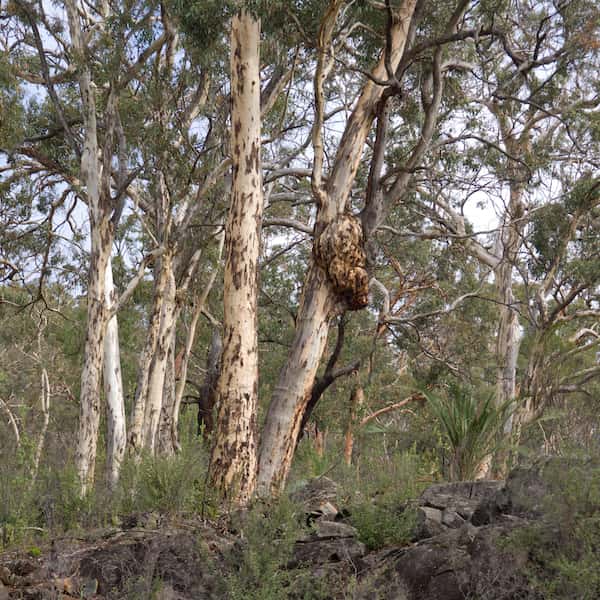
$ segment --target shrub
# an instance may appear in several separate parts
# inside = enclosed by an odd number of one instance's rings
[[[530,559],[527,575],[533,589],[546,600],[560,600],[566,598],[581,600],[596,600],[600,595],[600,461],[559,459],[549,463],[551,468],[545,470],[544,477],[551,487],[546,499],[544,522],[534,524],[517,531],[510,537],[509,543],[527,549]]]
[[[414,446],[406,451],[396,452],[384,457],[377,455],[363,458],[359,468],[346,468],[334,476],[341,484],[340,506],[348,508],[350,524],[357,529],[359,538],[371,551],[389,545],[405,545],[413,538],[416,522],[416,511],[411,508],[408,501],[416,497],[427,484],[425,475],[429,469],[427,458],[417,452]]]
[[[224,579],[224,588],[221,596],[232,600],[276,600],[289,598],[290,587],[298,574],[283,567],[291,560],[294,543],[299,536],[301,529],[299,516],[296,506],[288,499],[284,497],[270,505],[259,503],[246,513],[240,513],[232,518],[232,526],[239,534],[241,542],[235,545],[225,557],[227,575]]]
[[[168,512],[198,511],[202,505],[206,470],[206,452],[200,440],[185,444],[181,452],[171,457],[165,457],[145,455],[140,462],[128,460],[123,466],[120,482],[113,495],[112,501],[113,509],[125,514],[133,512],[153,511]]]
[[[351,513],[350,522],[357,529],[359,538],[365,545],[369,551],[377,550],[389,545],[404,545],[409,544],[414,535],[416,524],[416,511],[409,507],[399,506],[395,503],[378,502],[357,504],[350,508]]]

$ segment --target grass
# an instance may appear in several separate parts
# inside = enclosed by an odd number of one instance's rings
[[[144,456],[138,462],[128,458],[123,465],[119,484],[116,489],[110,491],[101,477],[90,494],[82,498],[79,493],[79,480],[71,459],[60,465],[45,464],[41,467],[36,480],[32,483],[29,473],[29,462],[26,457],[0,464],[0,549],[18,545],[31,544],[62,533],[92,527],[101,527],[116,523],[122,515],[141,512],[184,513],[201,512],[204,503],[210,507],[211,498],[204,487],[208,453],[202,440],[192,439],[184,443],[182,452],[171,458]],[[102,473],[102,465],[98,465],[98,472]]]

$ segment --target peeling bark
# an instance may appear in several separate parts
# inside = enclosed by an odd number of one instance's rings
[[[167,356],[167,362],[163,386],[163,394],[159,428],[158,433],[158,450],[161,455],[168,456],[173,456],[178,448],[178,443],[176,434],[177,430],[173,423],[174,419],[176,396],[176,361],[175,357],[176,335],[175,327],[173,326],[170,336],[169,348]]]
[[[105,291],[105,273],[110,257],[113,238],[113,225],[111,221],[112,204],[110,194],[110,162],[117,104],[113,89],[109,92],[105,112],[106,127],[104,147],[100,150],[98,139],[96,111],[96,87],[92,80],[92,72],[87,56],[78,3],[74,0],[67,0],[65,3],[73,52],[79,62],[78,79],[83,111],[84,142],[81,157],[81,178],[84,183],[89,216],[91,245],[87,295],[87,311],[86,334],[80,394],[80,414],[76,453],[76,464],[81,486],[81,492],[84,496],[93,485],[100,413],[100,396],[105,334],[109,315],[106,304]],[[103,170],[103,159],[108,159],[107,169]]]
[[[151,314],[146,336],[146,341],[142,353],[138,370],[138,377],[130,421],[129,429],[128,442],[129,451],[134,454],[138,453],[142,450],[144,442],[143,436],[144,426],[144,418],[150,372],[153,357],[157,341],[160,324],[160,306],[155,302],[153,302],[153,310]]]
[[[98,433],[100,418],[100,397],[103,360],[103,345],[107,322],[107,309],[104,296],[104,280],[106,268],[110,255],[110,246],[101,245],[97,252],[92,251],[88,284],[88,302],[86,336],[84,351],[84,361],[81,377],[79,430],[76,454],[76,462],[83,495],[88,492],[94,480]],[[98,237],[92,233],[92,238]]]
[[[352,456],[354,444],[354,433],[357,423],[359,413],[364,403],[364,392],[362,387],[358,386],[353,390],[350,402],[351,402],[351,409],[346,431],[345,435],[344,450],[344,458],[346,465],[350,466],[352,463]]]

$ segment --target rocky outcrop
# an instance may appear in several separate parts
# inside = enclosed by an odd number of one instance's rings
[[[483,524],[478,522],[480,508],[498,495],[504,485],[504,481],[474,481],[470,482],[461,482],[437,484],[430,487],[421,495],[418,502],[417,517],[418,523],[415,536],[416,540],[428,538],[440,534],[449,529],[457,529],[470,522],[476,525]]]
[[[383,600],[511,600],[516,599],[543,600],[543,596],[531,587],[527,573],[540,567],[532,561],[528,547],[515,543],[513,535],[527,527],[535,527],[542,532],[546,544],[560,545],[560,529],[557,516],[558,505],[563,497],[566,474],[577,468],[580,485],[597,474],[588,463],[558,458],[541,460],[532,467],[514,469],[505,481],[478,481],[434,485],[427,489],[418,500],[418,522],[414,544],[408,547],[383,549],[366,557],[355,599],[360,600],[374,599]]]
[[[217,561],[221,550],[233,544],[233,538],[217,533],[215,528],[188,521],[185,526],[163,523],[159,529],[143,528],[101,530],[93,532],[84,538],[67,538],[55,541],[37,558],[20,553],[9,553],[0,557],[0,579],[9,598],[29,600],[67,600],[71,598],[110,599],[135,598],[154,598],[158,600],[185,600],[193,598],[215,598],[217,588],[213,569],[207,569],[207,550]]]
[[[386,548],[367,554],[357,532],[347,521],[347,515],[337,509],[338,487],[326,477],[311,481],[292,495],[303,516],[304,528],[281,570],[303,569],[313,581],[326,582],[327,592],[324,597],[363,600],[479,600],[542,599],[529,585],[527,575],[532,560],[527,549],[514,543],[511,537],[521,528],[534,524],[548,529],[546,540],[551,540],[557,528],[553,520],[565,469],[575,467],[558,461],[546,461],[531,468],[514,470],[505,482],[483,481],[433,485],[412,506],[418,512],[414,540],[409,546]],[[151,514],[128,517],[119,528],[93,532],[84,537],[55,540],[36,557],[20,552],[0,554],[0,600],[18,599],[39,600],[150,598],[157,600],[189,600],[223,598],[222,578],[237,567],[227,557],[244,545],[239,532],[230,530],[225,524],[209,523],[193,518],[171,520]]]

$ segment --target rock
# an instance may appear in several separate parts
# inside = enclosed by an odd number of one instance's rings
[[[333,538],[348,538],[357,537],[357,532],[355,528],[350,525],[345,523],[323,520],[318,520],[312,525],[313,529],[304,539],[311,539],[311,536],[315,536],[320,539]]]
[[[419,499],[419,504],[422,506],[435,508],[442,511],[448,509],[456,513],[465,520],[470,520],[478,506],[484,501],[491,498],[495,498],[498,491],[504,487],[504,481],[477,480],[479,481],[444,483],[431,486],[424,491]]]
[[[355,600],[375,598],[383,600],[460,600],[471,598],[500,600],[527,597],[528,583],[522,571],[526,554],[504,547],[498,542],[520,524],[513,522],[478,528],[467,523],[459,529],[449,530],[435,537],[419,542],[408,548],[386,549],[365,560],[370,566],[361,575]]]
[[[442,523],[442,511],[436,508],[426,507],[419,507],[417,510],[417,522],[415,536],[417,540],[433,537],[442,533],[444,530]]]
[[[326,477],[319,477],[309,481],[291,494],[290,499],[294,502],[300,504],[303,509],[306,513],[310,521],[317,519],[324,519],[333,520],[340,514],[336,505],[339,489],[338,485],[330,479]]]
[[[564,459],[543,460],[531,469],[515,469],[505,482],[465,482],[430,486],[415,505],[418,520],[416,542],[402,547],[389,547],[367,554],[354,528],[342,520],[334,503],[338,493],[336,484],[326,478],[315,479],[294,493],[294,498],[314,520],[310,529],[303,533],[294,545],[292,561],[280,568],[307,568],[310,584],[318,579],[326,586],[327,597],[361,600],[456,600],[460,599],[497,600],[525,599],[542,600],[529,586],[528,574],[546,574],[531,546],[509,537],[518,529],[535,525],[538,537],[546,546],[559,549],[564,532],[558,524],[562,510],[573,510],[573,506],[560,507],[560,491],[566,469],[579,468],[578,485],[592,485],[596,473],[585,463],[566,463]],[[130,530],[95,531],[76,538],[63,537],[54,541],[35,558],[16,551],[0,554],[0,600],[19,598],[25,600],[70,600],[78,597],[93,600],[119,600],[123,598],[155,598],[159,600],[206,600],[223,598],[223,578],[236,572],[239,563],[232,548],[244,548],[241,537],[230,534],[224,521],[211,524],[192,518],[169,522],[162,515],[159,528],[144,515],[129,521]],[[586,510],[597,510],[593,502]]]
[[[313,566],[344,561],[352,562],[365,555],[365,546],[357,538],[357,531],[351,526],[345,523],[322,520],[318,520],[313,525],[313,529],[295,543],[292,561],[289,566],[294,567],[305,565]]]
[[[594,471],[591,467],[595,461],[558,457],[546,457],[529,467],[517,467],[510,472],[504,485],[497,490],[495,494],[484,496],[471,516],[471,522],[478,527],[504,519],[507,515],[529,519],[539,519],[550,513],[554,512],[556,499],[561,497],[566,473],[573,473],[573,469],[579,471],[578,479],[585,484],[593,475]]]
[[[464,525],[465,521],[458,513],[450,509],[447,508],[442,511],[442,524],[447,527],[454,529],[459,528]]]
[[[98,581],[95,579],[86,579],[81,582],[80,586],[79,593],[82,598],[91,598],[97,594],[98,588]]]
[[[8,568],[4,565],[0,565],[0,583],[7,585],[12,585],[14,581],[14,576]]]
[[[494,522],[500,517],[501,513],[498,503],[497,497],[489,499],[484,499],[476,508],[471,518],[471,523],[476,526],[483,526]],[[497,494],[502,494],[504,490],[500,490]]]

